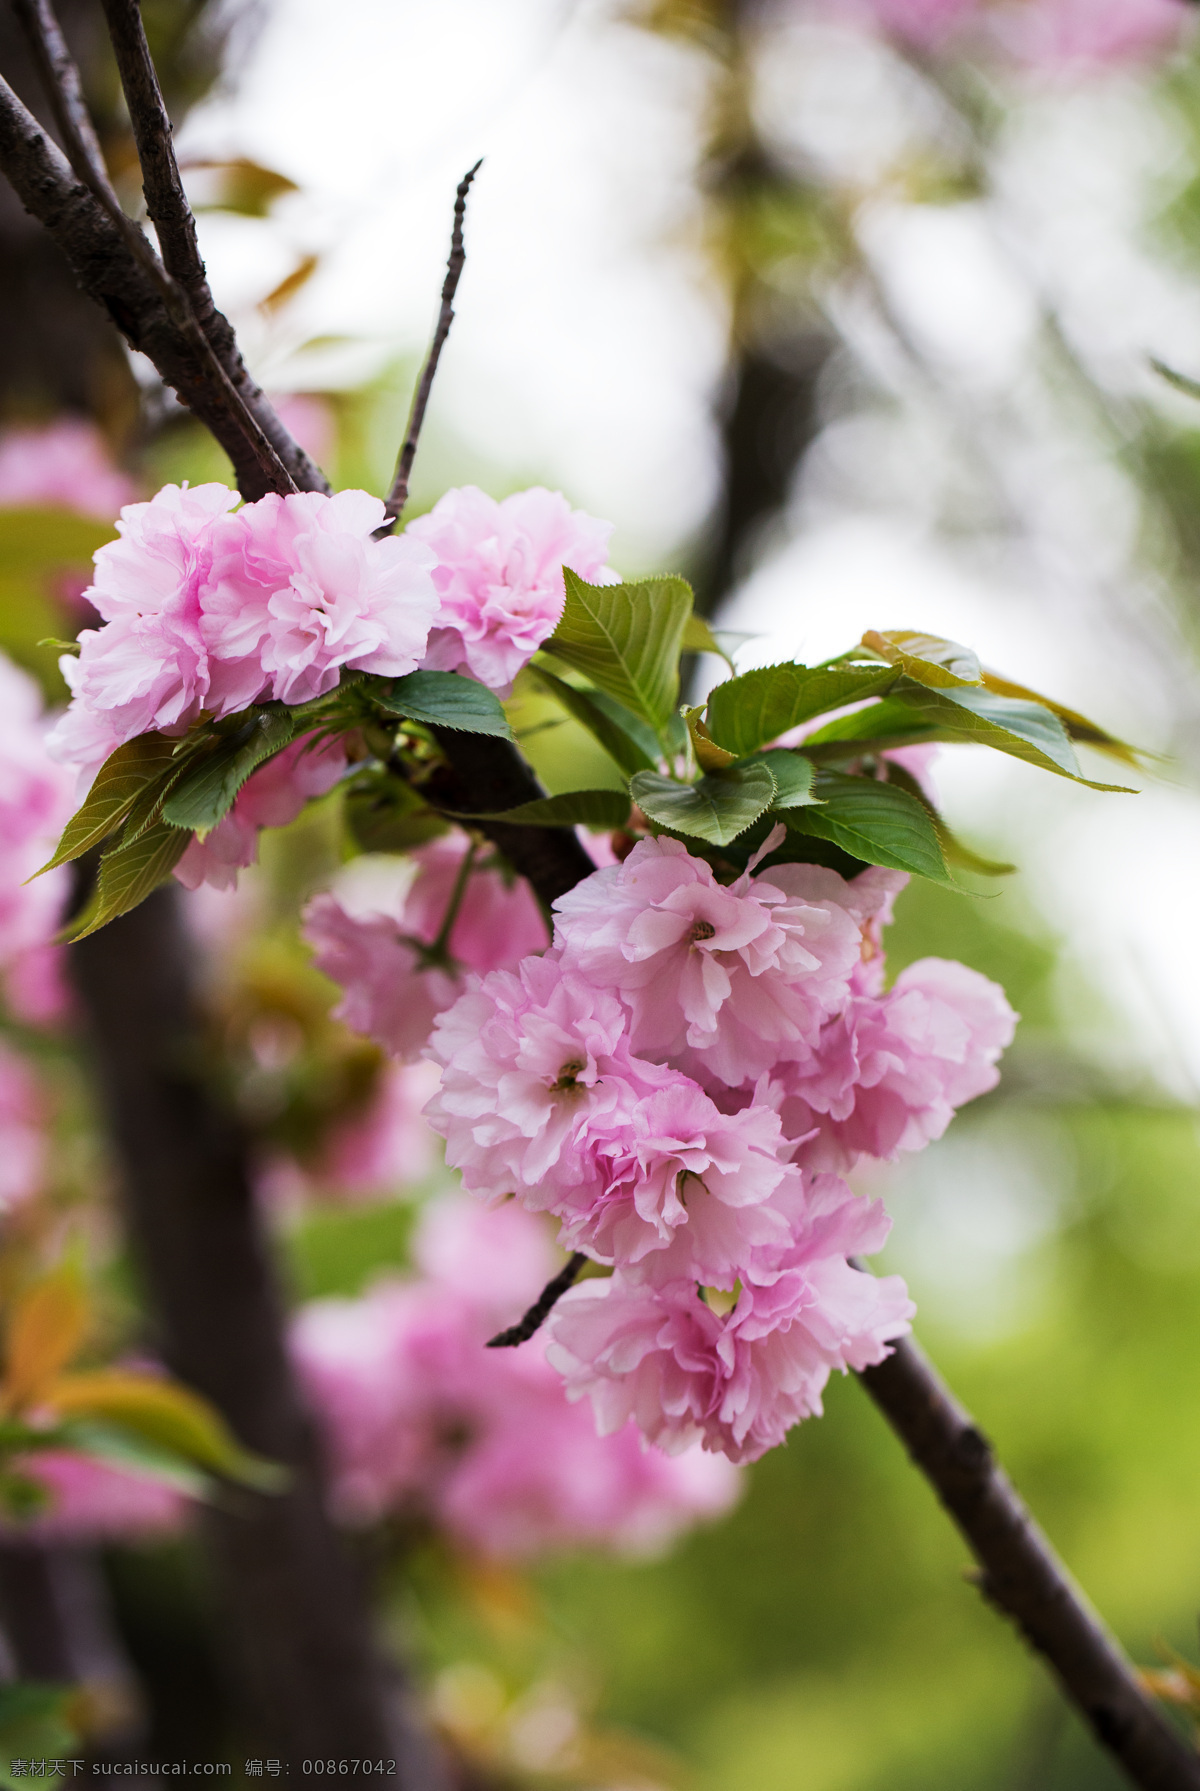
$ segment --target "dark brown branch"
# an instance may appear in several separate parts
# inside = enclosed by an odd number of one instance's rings
[[[546,909],[596,868],[572,829],[523,826],[487,820],[486,811],[502,811],[539,798],[546,794],[532,770],[513,744],[493,737],[435,728],[434,734],[448,762],[437,770],[424,787],[437,806],[452,811],[482,813],[471,825],[486,835],[519,874],[527,878]]]
[[[121,1187],[134,1254],[143,1272],[163,1359],[178,1376],[217,1404],[244,1445],[292,1470],[285,1492],[267,1495],[232,1488],[206,1516],[225,1614],[227,1647],[250,1694],[250,1733],[258,1747],[296,1758],[400,1757],[401,1791],[437,1791],[441,1770],[376,1654],[365,1599],[346,1547],[327,1518],[315,1435],[287,1360],[283,1306],[250,1181],[246,1143],[233,1116],[216,1101],[202,1073],[207,1050],[190,969],[177,887],[157,890],[139,909],[69,949],[71,972],[90,1031],[96,1077],[121,1161]]]
[[[76,175],[99,194],[105,190],[113,207],[119,203],[109,180],[103,154],[84,97],[82,81],[49,0],[12,0],[13,8],[22,29],[69,160]]]
[[[263,477],[273,486],[285,490],[296,489],[277,452],[246,405],[198,319],[197,309],[216,315],[191,227],[192,263],[187,264],[192,286],[186,287],[158,259],[137,225],[125,215],[109,180],[100,147],[83,100],[82,82],[48,0],[14,0],[73,170],[89,188],[127,240],[137,262],[157,286],[179,332],[206,365],[241,422],[248,443]],[[170,152],[169,123],[158,95]],[[180,195],[189,223],[192,217],[180,190]]]
[[[103,306],[132,347],[144,353],[229,454],[242,495],[250,499],[287,486],[275,470],[265,466],[262,448],[247,427],[245,411],[250,410],[296,486],[302,489],[328,490],[322,475],[286,431],[234,352],[234,373],[219,367],[208,343],[183,330],[164,291],[165,270],[151,271],[158,260],[131,220],[110,213],[103,198],[73,171],[69,162],[5,81],[0,80],[0,165],[26,209],[44,225],[64,253],[83,291]],[[144,254],[133,243],[137,236]]]
[[[574,1283],[589,1259],[581,1252],[575,1252],[565,1265],[546,1285],[535,1301],[526,1311],[518,1322],[489,1339],[486,1348],[514,1348],[528,1340],[537,1332],[555,1305]]]
[[[914,1341],[905,1338],[884,1362],[861,1373],[860,1379],[982,1564],[977,1584],[985,1597],[1014,1621],[1032,1647],[1048,1662],[1065,1693],[1087,1720],[1100,1744],[1117,1758],[1133,1782],[1149,1791],[1196,1791],[1200,1784],[1200,1758],[1140,1685],[1132,1665],[1060,1561],[993,1454],[991,1446]]]
[[[426,409],[442,351],[454,318],[453,302],[465,261],[463,230],[468,192],[481,164],[481,159],[464,176],[456,190],[450,252],[442,290],[439,314],[432,342],[416,388],[392,486],[386,501],[387,523],[376,533],[382,535],[392,532],[406,505],[410,477]],[[106,5],[117,3],[128,4],[128,0],[106,0]]]

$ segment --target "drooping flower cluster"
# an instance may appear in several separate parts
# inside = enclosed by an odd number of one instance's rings
[[[926,959],[883,993],[880,932],[903,876],[869,870],[850,883],[823,867],[787,863],[725,886],[677,840],[642,840],[623,863],[597,871],[558,902],[552,950],[473,982],[435,1026],[430,1050],[444,1077],[428,1112],[467,1188],[494,1205],[511,1197],[560,1219],[562,1243],[614,1268],[611,1279],[572,1289],[550,1319],[551,1355],[575,1395],[590,1394],[604,1429],[634,1417],[646,1436],[672,1450],[698,1439],[738,1461],[756,1458],[800,1418],[819,1411],[828,1373],[880,1361],[913,1311],[901,1280],[860,1274],[846,1259],[881,1247],[889,1224],[878,1203],[855,1195],[841,1178],[861,1153],[888,1158],[941,1134],[955,1106],[992,1086],[1015,1020],[999,988],[960,965]]]
[[[384,910],[351,911],[332,893],[315,897],[305,911],[305,937],[314,949],[314,963],[346,991],[334,1014],[402,1060],[417,1056],[427,1042],[435,1016],[458,1000],[468,970],[484,974],[546,947],[546,926],[529,886],[491,863],[477,864],[465,835],[442,836],[411,854],[418,870],[402,900],[393,899]]]
[[[634,1551],[656,1548],[689,1523],[726,1511],[738,1493],[738,1475],[727,1463],[694,1451],[673,1460],[641,1448],[636,1428],[627,1424],[599,1437],[585,1409],[570,1403],[537,1338],[517,1350],[486,1351],[485,1340],[515,1310],[531,1301],[556,1265],[548,1237],[538,1222],[513,1205],[488,1212],[460,1196],[448,1196],[427,1208],[415,1244],[421,1279],[382,1283],[360,1299],[318,1301],[301,1310],[293,1329],[293,1351],[305,1387],[324,1431],[333,1468],[335,1504],[345,1521],[364,1524],[388,1514],[435,1523],[461,1546],[494,1557],[519,1557],[550,1548],[599,1543]]]

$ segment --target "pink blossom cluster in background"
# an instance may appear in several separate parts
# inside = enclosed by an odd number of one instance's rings
[[[42,1188],[47,1156],[46,1122],[48,1117],[46,1099],[32,1066],[4,1043],[0,1043],[0,1215],[4,1215],[32,1198]]]
[[[0,653],[0,969],[8,1004],[18,1017],[32,1024],[48,1024],[61,1017],[68,1003],[62,971],[62,948],[51,943],[62,922],[70,888],[70,870],[63,866],[39,878],[34,875],[51,856],[73,806],[72,776],[49,756],[40,692],[33,680]]]
[[[460,1196],[446,1196],[427,1207],[416,1242],[419,1280],[384,1282],[357,1300],[320,1300],[301,1310],[293,1326],[293,1351],[303,1382],[326,1437],[339,1515],[354,1524],[390,1515],[436,1524],[461,1546],[494,1557],[522,1557],[548,1549],[600,1543],[633,1552],[659,1548],[683,1528],[726,1511],[738,1494],[738,1473],[727,1462],[695,1451],[672,1458],[643,1448],[636,1427],[626,1424],[600,1437],[585,1409],[570,1403],[538,1337],[515,1350],[485,1350],[487,1337],[534,1298],[557,1264],[548,1237],[536,1220],[513,1204],[489,1212]]]
[[[610,526],[572,511],[561,496],[537,489],[497,502],[472,488],[447,493],[434,512],[398,537],[372,538],[385,517],[382,502],[362,491],[265,497],[234,511],[237,495],[221,484],[186,489],[169,484],[147,503],[126,505],[117,526],[120,538],[98,550],[88,598],[106,625],[81,634],[79,658],[60,662],[72,691],[71,706],[54,734],[54,751],[87,782],[117,745],[151,730],[180,735],[203,713],[222,718],[267,697],[296,705],[333,690],[344,667],[395,677],[423,666],[460,670],[505,687],[554,627],[562,608],[564,561],[589,574],[601,570]]]
[[[176,1487],[152,1476],[67,1449],[38,1451],[15,1462],[23,1476],[39,1484],[47,1494],[47,1506],[29,1519],[0,1521],[0,1530],[16,1531],[24,1538],[50,1542],[109,1543],[156,1539],[178,1533],[187,1524],[194,1502]]]
[[[1051,72],[1082,70],[1142,59],[1171,50],[1179,43],[1191,10],[1184,0],[823,0],[822,10],[835,16],[871,23],[902,43],[923,51],[985,54],[998,51],[1027,66]]]
[[[0,508],[46,507],[59,508],[103,519],[111,518],[134,497],[134,482],[114,465],[105,440],[94,424],[79,418],[62,418],[48,425],[8,428],[0,432]]]
[[[431,957],[429,950],[442,932],[471,845],[462,833],[440,837],[411,854],[417,870],[404,898],[386,912],[352,913],[333,893],[315,897],[305,910],[304,935],[314,950],[314,963],[345,990],[334,1016],[373,1039],[400,1060],[413,1058],[425,1047],[435,1017],[460,997],[468,970],[483,974],[544,949],[548,939],[540,908],[527,883],[488,859],[471,869],[458,895],[459,905],[442,953]]]
[[[442,1087],[427,1111],[467,1189],[494,1205],[511,1197],[560,1220],[560,1242],[614,1268],[612,1278],[575,1287],[551,1315],[549,1355],[575,1397],[589,1395],[605,1432],[634,1419],[647,1437],[671,1451],[700,1441],[736,1460],[755,1459],[801,1418],[819,1411],[828,1373],[880,1361],[913,1312],[902,1281],[859,1273],[846,1258],[880,1248],[889,1224],[879,1204],[854,1194],[841,1177],[861,1155],[889,1158],[941,1134],[955,1106],[992,1086],[1015,1020],[1000,989],[961,965],[927,959],[882,991],[881,930],[904,876],[870,868],[850,883],[824,867],[787,863],[723,886],[678,840],[642,840],[623,863],[599,870],[558,901],[552,950],[474,980],[435,1024],[429,1053],[443,1067]],[[762,850],[780,845],[781,827]]]

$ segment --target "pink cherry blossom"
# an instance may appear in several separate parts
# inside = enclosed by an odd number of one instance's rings
[[[552,1177],[530,1203],[545,1207],[563,1220],[562,1244],[657,1281],[686,1279],[730,1288],[753,1252],[782,1246],[789,1237],[787,1222],[771,1200],[790,1173],[782,1160],[780,1119],[768,1106],[749,1106],[732,1115],[723,1114],[697,1085],[678,1073],[639,1100],[599,1114],[588,1135],[601,1180],[555,1190]]]
[[[1017,1018],[997,985],[960,963],[927,958],[903,970],[891,992],[881,997],[856,997],[844,1012],[826,1024],[816,1056],[808,1063],[782,1066],[775,1075],[785,1133],[797,1142],[797,1160],[816,1166],[845,1170],[862,1154],[889,1160],[941,1136],[959,1106],[992,1088],[998,1080],[997,1060],[1012,1038]]]
[[[669,1452],[697,1442],[736,1461],[752,1461],[779,1443],[792,1424],[822,1411],[821,1394],[832,1369],[860,1369],[885,1357],[888,1343],[908,1330],[913,1309],[899,1277],[875,1278],[852,1269],[845,1258],[853,1251],[878,1249],[888,1225],[878,1204],[856,1197],[834,1176],[820,1176],[806,1189],[790,1247],[782,1253],[770,1280],[743,1283],[730,1313],[715,1311],[691,1280],[653,1286],[619,1271],[607,1283],[587,1282],[569,1291],[550,1316],[548,1358],[563,1374],[571,1398],[590,1397],[602,1432],[619,1429],[632,1418],[648,1438]]]
[[[0,654],[0,968],[9,1002],[19,1017],[38,1025],[60,1018],[68,1003],[61,970],[62,949],[50,943],[62,922],[70,885],[70,871],[64,866],[41,877],[33,876],[52,854],[59,835],[73,808],[72,777],[49,757],[40,694],[32,679]]]
[[[149,502],[126,505],[117,524],[119,539],[100,548],[95,555],[95,580],[85,595],[108,626],[82,633],[78,660],[65,656],[59,663],[72,693],[72,704],[51,737],[51,750],[89,780],[104,759],[122,742],[154,729],[182,733],[204,708],[221,715],[243,707],[257,692],[216,689],[200,626],[202,596],[212,570],[212,523],[238,500],[235,493],[216,483],[189,489],[168,484]]]
[[[297,704],[335,688],[343,666],[393,676],[413,671],[421,659],[439,601],[431,579],[433,554],[414,540],[371,537],[383,517],[383,502],[364,493],[270,495],[229,515],[237,494],[217,483],[190,489],[167,485],[150,502],[125,506],[117,526],[121,538],[97,550],[95,580],[86,595],[107,626],[81,634],[79,658],[61,661],[73,701],[53,737],[56,756],[79,769],[85,783],[116,746],[151,729],[180,735],[203,713],[218,717],[238,712],[260,697]]]
[[[426,1111],[433,1126],[447,1141],[447,1163],[461,1171],[465,1188],[494,1202],[516,1193],[529,1205],[551,1206],[563,1200],[563,1189],[578,1188],[580,1201],[602,1196],[605,1170],[595,1148],[596,1128],[618,1124],[669,1073],[629,1057],[625,1013],[615,995],[568,971],[552,956],[524,959],[515,973],[499,971],[472,985],[436,1023],[428,1054],[443,1067],[442,1087]]]
[[[535,487],[497,502],[473,486],[447,492],[429,514],[409,524],[405,535],[427,544],[438,556],[434,579],[442,601],[424,663],[431,668],[467,672],[497,691],[506,691],[521,668],[558,625],[564,601],[564,564],[589,582],[598,582],[603,572],[612,525],[572,510],[562,494]]]
[[[631,1047],[642,1056],[677,1057],[688,1051],[683,1067],[710,1074],[731,1085],[753,1081],[783,1055],[807,1052],[816,1041],[822,1021],[844,1001],[849,977],[861,953],[861,931],[843,907],[825,897],[807,898],[799,867],[786,866],[721,887],[707,862],[691,855],[680,841],[662,838],[640,842],[622,864],[591,875],[557,902],[555,942],[567,965],[620,994],[631,1012]]]
[[[443,951],[430,955],[453,901],[469,842],[462,834],[439,838],[411,854],[418,871],[404,900],[383,911],[353,914],[332,894],[317,896],[305,909],[305,937],[314,948],[316,965],[342,987],[345,993],[334,1014],[402,1059],[414,1057],[427,1042],[435,1016],[453,1004],[463,990],[465,971],[485,972],[517,961],[546,945],[546,926],[528,885],[487,860],[470,871]]]
[[[23,1476],[40,1484],[48,1495],[47,1507],[23,1522],[4,1520],[0,1529],[48,1542],[124,1543],[167,1537],[182,1530],[193,1508],[192,1501],[176,1488],[150,1476],[70,1450],[40,1450],[14,1463]]]
[[[0,508],[56,507],[109,520],[134,497],[134,482],[115,466],[100,430],[81,418],[63,417],[46,426],[6,428],[0,435]]]
[[[486,1351],[486,1337],[534,1298],[556,1263],[546,1234],[536,1220],[512,1205],[488,1212],[458,1196],[433,1202],[422,1219],[415,1250],[423,1280],[383,1283],[358,1301],[317,1301],[298,1314],[293,1333],[295,1359],[331,1449],[336,1507],[346,1522],[370,1522],[389,1512],[434,1523],[465,1549],[505,1559],[552,1548],[595,1542],[638,1552],[661,1545],[686,1524],[727,1510],[739,1488],[731,1466],[688,1456],[673,1461],[641,1447],[635,1427],[600,1438],[587,1410],[569,1402],[537,1339],[516,1350]]]
[[[246,781],[228,814],[202,839],[194,836],[175,869],[174,876],[190,890],[205,882],[221,890],[235,887],[239,870],[257,862],[259,831],[264,827],[283,827],[295,820],[309,800],[329,792],[345,774],[347,763],[342,743],[310,734],[293,743],[267,762]]]
[[[214,530],[213,582],[204,602],[203,636],[214,658],[231,668],[246,667],[246,682],[265,682],[271,696],[293,705],[333,690],[343,666],[389,676],[406,675],[420,663],[439,602],[430,575],[435,563],[432,551],[406,536],[371,539],[385,518],[382,500],[350,489],[329,497],[314,493],[271,495],[244,507]]]

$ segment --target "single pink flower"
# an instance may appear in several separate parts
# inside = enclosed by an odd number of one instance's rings
[[[994,1087],[999,1079],[998,1059],[1012,1039],[1017,1019],[999,986],[958,962],[927,958],[905,969],[887,995],[857,997],[823,1031],[818,1051],[808,1063],[780,1066],[773,1083],[786,1135],[796,1141],[796,1160],[817,1167],[846,1170],[863,1154],[892,1161],[902,1152],[920,1149],[943,1134],[958,1107]]]
[[[676,840],[662,838],[640,842],[624,862],[589,876],[556,903],[555,942],[567,966],[619,994],[631,1011],[631,1047],[641,1056],[676,1058],[691,1073],[712,1076],[732,1086],[753,1081],[782,1056],[805,1053],[815,1044],[823,1020],[845,999],[849,977],[861,954],[861,935],[855,920],[834,900],[806,895],[805,867],[785,865],[755,878],[747,874],[728,887],[718,884],[709,865]]]
[[[214,658],[233,669],[244,666],[275,699],[296,705],[335,688],[343,666],[393,677],[413,671],[421,661],[439,602],[430,575],[434,562],[431,551],[405,536],[372,540],[372,532],[385,520],[383,502],[362,491],[348,490],[331,497],[310,493],[266,497],[243,508],[214,531],[213,581],[203,604],[203,636]]]
[[[562,569],[565,564],[588,582],[597,583],[603,574],[612,525],[572,510],[563,496],[538,487],[495,501],[473,486],[447,492],[428,515],[410,523],[404,534],[425,543],[438,556],[434,579],[442,602],[424,662],[429,668],[467,672],[496,691],[507,691],[516,675],[558,625],[565,597]]]

